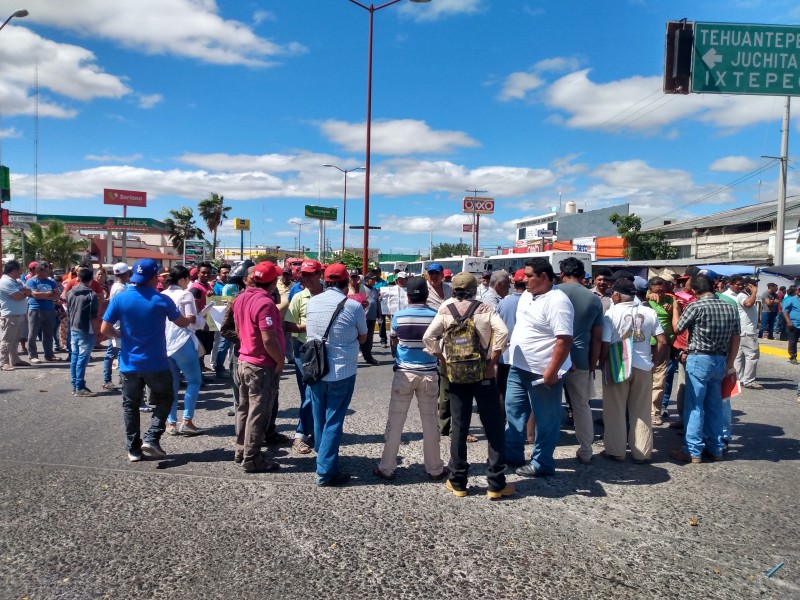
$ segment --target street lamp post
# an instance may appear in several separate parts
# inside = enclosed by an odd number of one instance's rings
[[[358,167],[351,169],[343,169],[334,164],[326,163],[322,166],[335,168],[344,174],[344,187],[343,210],[342,244],[342,253],[344,253],[346,245],[345,236],[347,224],[346,223],[346,214],[347,192],[347,174],[354,171],[367,169],[364,167]]]
[[[28,16],[29,12],[25,9],[18,9],[9,16],[0,26],[0,31],[14,18],[23,18]],[[23,263],[24,261],[24,244],[25,232],[23,229],[21,232],[21,241],[22,245]],[[2,258],[2,225],[0,225],[0,258]]]
[[[311,224],[311,222],[305,222],[298,219],[295,223],[298,227],[298,250],[300,254],[304,254],[304,249],[301,243],[301,232],[303,226]]]
[[[376,7],[373,3],[368,6],[356,0],[348,0],[352,3],[368,11],[370,15],[369,20],[368,67],[367,109],[366,122],[366,140],[365,185],[364,224],[362,265],[362,273],[367,273],[368,266],[369,236],[370,169],[371,163],[371,107],[372,85],[373,29],[374,12],[400,2],[402,0],[391,0]],[[410,0],[416,3],[427,3],[431,0]]]

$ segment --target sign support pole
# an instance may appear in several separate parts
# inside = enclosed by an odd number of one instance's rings
[[[782,131],[781,156],[779,187],[777,209],[776,227],[774,261],[775,265],[782,265],[784,261],[785,216],[786,200],[786,193],[788,158],[788,145],[790,110],[790,104],[791,96],[786,96],[785,102]]]
[[[240,261],[244,260],[243,256],[244,240],[244,230],[240,230]]]
[[[122,232],[121,261],[127,263],[127,233],[123,228]],[[123,218],[127,218],[127,204],[123,204]],[[112,264],[113,262],[113,255],[112,257]]]

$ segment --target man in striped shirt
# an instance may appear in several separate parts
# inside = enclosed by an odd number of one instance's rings
[[[428,284],[423,277],[412,277],[407,284],[407,290],[409,306],[395,314],[392,319],[390,332],[391,344],[397,348],[387,424],[385,431],[385,445],[380,463],[372,472],[380,478],[389,481],[394,479],[401,436],[412,398],[416,394],[423,430],[423,454],[426,472],[431,479],[438,481],[443,480],[447,474],[440,452],[440,437],[437,418],[437,407],[439,388],[438,359],[424,351],[423,335],[437,314],[435,310],[426,305],[429,293]]]

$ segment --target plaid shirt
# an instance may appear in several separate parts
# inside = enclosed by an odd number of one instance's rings
[[[729,348],[730,339],[734,335],[740,335],[740,328],[737,310],[730,304],[711,295],[707,295],[688,305],[678,321],[677,328],[679,332],[689,328],[690,334],[688,350],[726,353]]]

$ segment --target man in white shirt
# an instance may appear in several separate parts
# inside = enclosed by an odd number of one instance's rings
[[[630,337],[632,344],[630,376],[620,383],[603,383],[604,450],[601,454],[607,458],[621,462],[625,460],[626,446],[630,446],[633,461],[642,464],[650,461],[653,447],[651,410],[651,400],[654,362],[660,364],[666,356],[667,348],[666,336],[654,310],[648,306],[635,303],[636,289],[633,283],[626,279],[618,279],[612,288],[612,300],[614,304],[604,315],[600,364],[604,365],[609,359],[611,343],[621,341],[624,345]],[[655,354],[651,351],[650,337],[655,337],[657,342]],[[629,424],[626,437],[626,410]]]
[[[738,380],[743,387],[753,389],[763,389],[763,386],[755,381],[760,352],[758,340],[758,309],[756,303],[758,296],[757,285],[751,281],[746,281],[742,276],[734,275],[729,279],[728,288],[723,294],[735,301],[738,311],[740,322],[740,342],[739,349],[734,362]]]
[[[103,389],[111,391],[117,390],[117,386],[112,381],[112,372],[113,362],[117,359],[120,349],[120,345],[118,341],[113,338],[108,340],[107,348],[103,363],[103,379],[104,377]],[[131,276],[130,268],[125,262],[118,262],[113,267],[115,281],[110,290],[109,297],[109,301],[118,294],[126,290]],[[115,328],[119,329],[119,324],[114,324]]]
[[[574,308],[566,294],[554,287],[554,273],[549,261],[536,257],[525,264],[526,289],[519,301],[514,329],[511,336],[509,358],[511,366],[508,377],[505,402],[507,420],[505,434],[506,459],[510,465],[522,465],[515,472],[522,476],[549,476],[555,473],[554,451],[560,435],[563,376],[571,366],[570,351],[573,340]],[[531,463],[525,464],[524,448],[526,424],[532,411],[535,419],[535,437]]]

